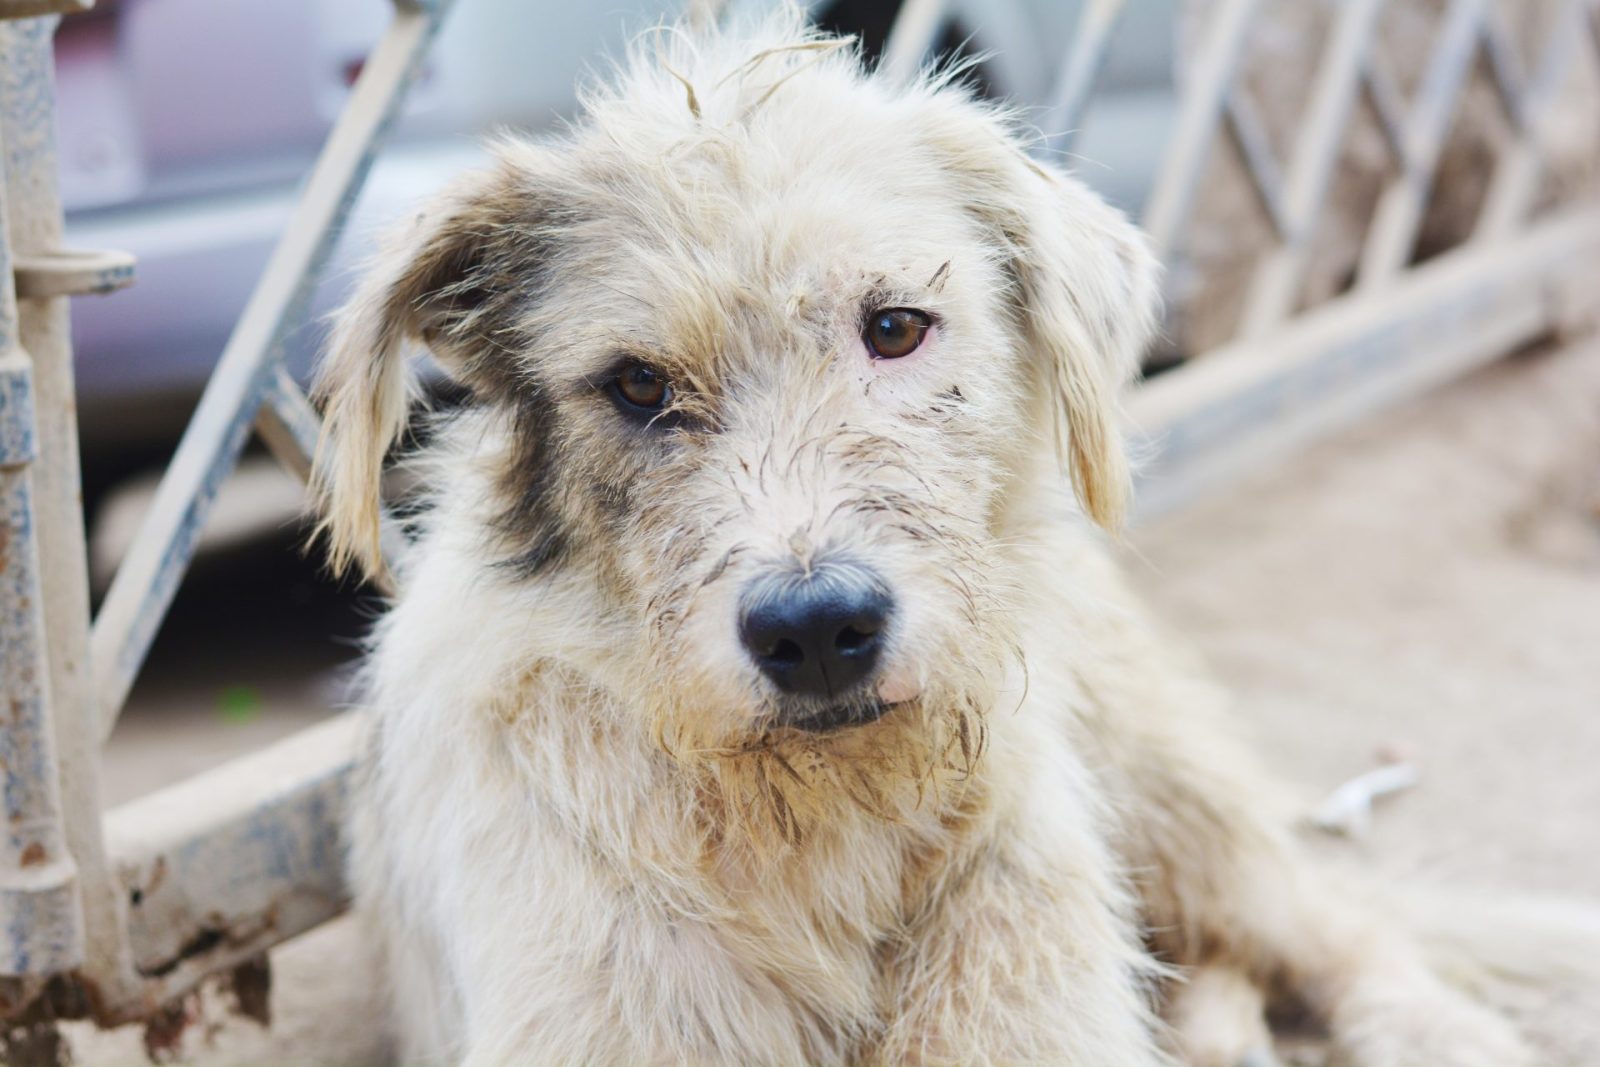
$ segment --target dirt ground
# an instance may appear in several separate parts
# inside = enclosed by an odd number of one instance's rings
[[[1418,788],[1382,803],[1367,838],[1324,846],[1393,875],[1453,887],[1470,886],[1600,899],[1600,341],[1517,357],[1283,463],[1249,482],[1136,533],[1128,556],[1134,578],[1166,620],[1197,643],[1238,697],[1238,705],[1278,769],[1313,795],[1374,766],[1379,750],[1408,752],[1422,768]],[[193,1064],[379,1064],[385,1055],[374,981],[352,922],[342,920],[275,952],[274,1022],[269,1031],[234,1019],[190,1040]],[[308,718],[311,685],[266,694],[264,714],[242,733],[203,708],[188,716],[170,699],[162,716],[130,712],[110,750],[110,793],[121,798]],[[1554,1067],[1600,1065],[1600,988],[1502,989]],[[139,1034],[74,1031],[80,1064],[142,1063]]]

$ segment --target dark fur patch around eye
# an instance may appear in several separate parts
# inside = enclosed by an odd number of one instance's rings
[[[569,559],[577,545],[569,530],[566,508],[591,506],[604,521],[623,525],[632,513],[634,473],[615,463],[616,456],[580,455],[564,444],[564,419],[547,386],[524,377],[515,384],[513,395],[499,394],[485,403],[500,407],[509,417],[513,446],[506,466],[500,471],[497,488],[503,503],[494,520],[493,530],[501,556],[499,566],[520,579],[529,579]]]
[[[513,456],[507,468],[501,472],[499,489],[506,503],[495,521],[495,531],[512,554],[500,562],[522,578],[532,577],[565,555],[569,546],[557,508],[555,473],[559,466],[556,441],[559,417],[544,388],[534,381],[518,382],[518,395],[512,403]]]
[[[454,265],[459,280],[435,296],[431,311],[435,333],[429,340],[431,346],[443,345],[453,355],[455,376],[474,404],[504,412],[511,423],[512,453],[498,478],[498,491],[504,503],[491,528],[502,553],[501,565],[521,577],[532,577],[564,556],[568,547],[554,496],[559,414],[542,384],[529,377],[519,356],[525,343],[517,326],[525,303],[542,287],[543,261],[534,248],[507,241],[498,246],[478,247]]]
[[[488,532],[501,565],[525,576],[536,574],[569,553],[570,539],[564,531],[559,472],[563,470],[561,412],[544,385],[530,374],[528,356],[537,339],[528,335],[529,311],[543,299],[557,273],[556,254],[568,232],[583,219],[549,188],[534,194],[524,173],[505,167],[483,179],[482,187],[464,199],[417,255],[404,284],[395,288],[391,317],[406,324],[406,332],[423,339],[463,395],[458,402],[504,421],[510,436],[510,450],[495,478],[499,505]]]

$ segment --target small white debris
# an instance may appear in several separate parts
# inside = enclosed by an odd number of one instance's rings
[[[1419,770],[1415,763],[1407,760],[1389,763],[1357,776],[1337,787],[1309,812],[1308,821],[1323,832],[1354,838],[1364,837],[1370,827],[1373,805],[1378,798],[1412,788],[1419,781]]]

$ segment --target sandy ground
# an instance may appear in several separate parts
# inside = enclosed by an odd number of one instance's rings
[[[1195,641],[1238,695],[1239,708],[1282,773],[1316,793],[1373,766],[1379,749],[1409,751],[1423,768],[1418,789],[1383,803],[1365,840],[1324,846],[1391,874],[1446,884],[1600,897],[1600,341],[1581,345],[1517,358],[1309,451],[1228,492],[1135,534],[1129,564],[1137,582],[1168,621]],[[384,1057],[373,977],[352,924],[342,920],[275,952],[274,1023],[269,1031],[235,1019],[197,1030],[188,1050],[194,1064],[378,1064]],[[109,792],[123,798],[305,721],[334,658],[323,654],[315,672],[263,687],[258,716],[219,716],[210,704],[147,685],[110,748]],[[1556,1067],[1600,1065],[1600,988],[1501,990]],[[80,1064],[141,1063],[139,1036],[128,1030],[110,1034],[73,1032]]]

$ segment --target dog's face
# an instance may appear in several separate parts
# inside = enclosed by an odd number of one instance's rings
[[[925,84],[897,90],[864,75],[841,43],[809,38],[735,46],[727,41],[637,60],[618,86],[588,101],[585,118],[563,144],[501,146],[497,165],[449,193],[369,281],[341,321],[323,383],[333,442],[320,467],[336,558],[374,559],[376,468],[405,418],[399,342],[418,338],[475,395],[479,437],[497,465],[483,548],[509,582],[580,573],[592,582],[594,623],[611,636],[618,689],[648,690],[649,724],[680,757],[728,765],[777,758],[785,774],[855,788],[890,767],[919,772],[976,757],[985,711],[1013,647],[1007,606],[1015,581],[1007,518],[1039,452],[1056,439],[1087,514],[1108,525],[1119,518],[1126,474],[1113,419],[1115,393],[1143,343],[1153,302],[1153,270],[1132,228],[1074,182],[1029,163],[1003,122],[956,90]],[[837,770],[872,767],[846,783]]]

